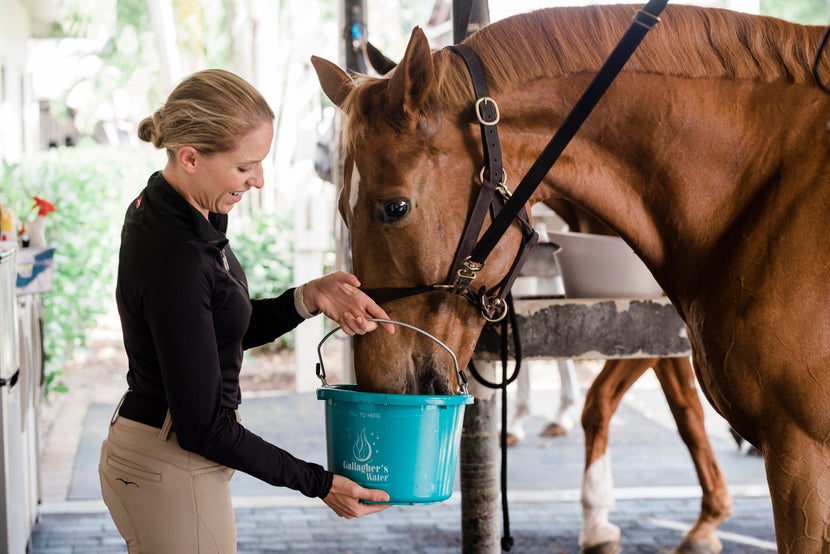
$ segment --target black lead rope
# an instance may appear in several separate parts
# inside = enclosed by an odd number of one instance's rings
[[[813,76],[817,86],[826,94],[830,94],[830,89],[823,81],[819,74],[819,67],[822,57],[824,51],[830,38],[830,26],[824,32],[817,48],[813,63],[812,70]]]
[[[508,294],[506,298],[508,306],[508,316],[500,322],[501,329],[500,352],[502,368],[502,381],[497,383],[489,381],[478,372],[472,360],[468,363],[468,368],[475,379],[485,387],[493,389],[502,389],[500,445],[501,450],[500,463],[500,485],[503,522],[503,535],[501,539],[501,547],[503,551],[510,551],[514,545],[515,541],[510,532],[509,509],[507,494],[507,388],[518,376],[521,369],[521,348],[516,315],[513,306],[512,294]],[[515,357],[515,368],[509,378],[507,375],[508,349],[508,337],[511,327],[513,332],[513,337]]]

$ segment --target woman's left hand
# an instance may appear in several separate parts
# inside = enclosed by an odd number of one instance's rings
[[[364,334],[374,330],[379,326],[369,318],[390,319],[387,313],[367,295],[359,289],[360,283],[356,276],[342,271],[338,271],[313,280],[305,284],[303,291],[303,300],[308,310],[312,312],[319,310],[333,320],[349,335]],[[388,333],[394,333],[394,324],[384,323],[383,326]]]
[[[335,474],[330,491],[323,499],[324,503],[341,517],[348,519],[357,518],[384,510],[392,506],[388,504],[372,504],[361,502],[361,500],[366,500],[383,503],[389,501],[389,495],[385,491],[374,489],[367,489],[343,476]]]

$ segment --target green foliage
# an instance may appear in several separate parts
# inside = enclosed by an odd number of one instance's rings
[[[825,25],[830,24],[830,4],[825,0],[760,0],[760,13],[799,23]]]
[[[45,392],[64,392],[66,388],[59,379],[76,349],[85,347],[87,334],[97,326],[98,317],[113,307],[121,226],[127,205],[144,186],[151,172],[163,166],[164,155],[149,148],[118,148],[84,143],[78,147],[54,149],[13,165],[4,162],[0,170],[0,199],[23,220],[30,216],[33,196],[40,196],[54,203],[57,210],[48,216],[46,228],[47,244],[55,248],[53,289],[43,295],[44,341],[46,356]],[[284,213],[268,214],[260,211],[248,216],[231,213],[229,235],[232,248],[245,269],[251,296],[257,298],[276,296],[293,285],[293,210],[287,208]],[[278,348],[291,345],[290,335],[273,345]]]
[[[46,231],[47,245],[55,247],[53,289],[43,295],[44,343],[46,355],[46,393],[64,390],[57,379],[76,348],[85,347],[87,332],[96,327],[97,319],[112,303],[120,237],[120,230],[127,204],[143,186],[153,166],[149,150],[105,147],[85,143],[76,148],[61,148],[48,151],[14,165],[4,164],[0,178],[0,198],[15,211],[19,219],[27,219],[32,205],[32,196],[36,195],[51,201],[57,209],[47,217]]]
[[[251,298],[265,298],[277,296],[293,285],[293,209],[287,208],[282,212],[274,214],[260,211],[244,216],[232,212],[229,219],[228,238],[232,249],[245,271]],[[291,337],[290,333],[278,340],[271,348],[291,347]]]

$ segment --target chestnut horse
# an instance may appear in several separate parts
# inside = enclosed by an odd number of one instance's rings
[[[830,468],[828,399],[830,347],[828,328],[830,263],[824,255],[830,198],[827,123],[830,118],[830,99],[814,85],[810,65],[823,30],[758,16],[681,5],[667,7],[662,22],[639,47],[527,204],[560,196],[587,210],[622,237],[644,261],[687,325],[696,375],[708,399],[738,433],[763,452],[780,552],[802,553],[830,551],[830,490],[824,486]],[[324,92],[344,112],[345,182],[338,208],[351,232],[354,270],[366,288],[402,287],[445,283],[475,195],[483,161],[469,75],[461,58],[449,50],[432,52],[421,29],[414,30],[402,62],[388,76],[352,78],[333,63],[313,58]],[[483,28],[464,42],[480,57],[492,98],[499,104],[503,159],[509,175],[524,175],[630,23],[635,7],[623,5],[549,9],[508,18]],[[398,393],[452,393],[456,388],[450,361],[415,333],[400,332],[391,337],[374,333],[355,339],[355,365],[360,389]],[[484,323],[478,308],[448,288],[383,304],[390,316],[428,330],[455,351],[460,364],[467,364]],[[475,279],[486,288],[499,283],[513,262],[523,232],[512,225]]]
[[[611,458],[608,451],[611,420],[625,394],[650,367],[654,369],[681,437],[689,451],[702,489],[701,510],[698,519],[683,539],[679,552],[719,552],[722,548],[716,532],[721,522],[731,514],[731,496],[705,429],[703,408],[700,402],[690,361],[685,358],[607,360],[585,395],[581,421],[585,439],[585,471],[582,484],[582,504],[583,516],[579,540],[584,550],[592,552],[615,551],[620,543],[620,529],[609,521],[608,516],[614,504]],[[544,201],[568,226],[571,231],[608,235],[615,234],[608,227],[577,206],[560,198],[549,198]],[[566,418],[575,401],[575,373],[572,360],[559,360],[559,370],[562,387],[558,417],[543,430],[542,435],[555,436],[565,433],[570,426]],[[522,418],[529,415],[529,377],[527,369],[517,377],[517,405],[514,417],[507,427],[506,446],[515,445],[523,435]],[[367,47],[367,55],[373,68],[382,75],[391,71],[397,64],[369,43]]]

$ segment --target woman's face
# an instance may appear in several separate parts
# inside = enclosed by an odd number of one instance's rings
[[[222,213],[229,213],[251,187],[261,188],[264,184],[262,161],[270,150],[274,132],[273,122],[267,121],[239,139],[234,150],[206,155],[197,154],[195,185],[190,192],[189,201],[207,216],[207,212]]]

